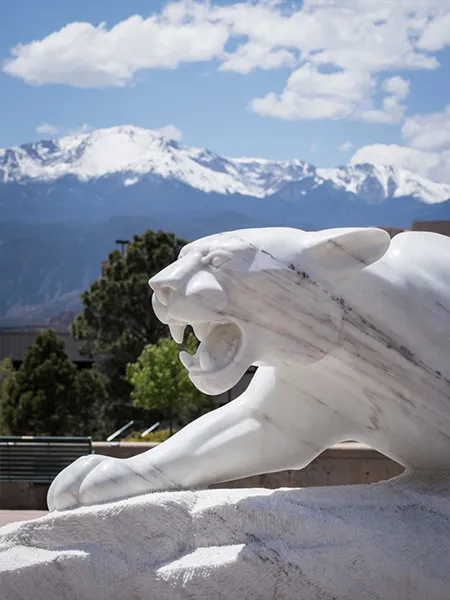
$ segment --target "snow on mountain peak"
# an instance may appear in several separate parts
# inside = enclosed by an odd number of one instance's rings
[[[235,193],[261,198],[275,193],[288,184],[306,181],[316,187],[328,182],[340,189],[358,195],[371,204],[379,203],[390,197],[409,196],[416,197],[427,203],[441,202],[450,198],[450,185],[436,183],[407,171],[388,166],[352,164],[337,168],[317,168],[297,159],[289,161],[276,161],[258,158],[225,158],[205,149],[181,145],[155,131],[129,125],[124,125],[38,142],[0,151],[0,179],[4,182],[51,181],[66,176],[72,176],[85,181],[113,174],[121,175],[125,186],[133,185],[149,174],[182,182],[204,192]]]
[[[450,185],[438,183],[422,177],[404,169],[400,169],[389,165],[361,164],[351,164],[342,167],[325,169],[321,168],[317,169],[317,174],[321,177],[332,182],[338,187],[362,197],[371,204],[379,203],[390,197],[398,197],[411,196],[422,200],[427,203],[438,203],[450,199]]]
[[[132,126],[119,126],[25,145],[0,152],[0,169],[3,173],[3,182],[18,181],[30,179],[48,181],[71,175],[81,180],[87,180],[117,173],[126,174],[125,183],[131,185],[149,173],[181,181],[204,192],[236,193],[261,197],[276,191],[276,186],[281,180],[302,179],[305,175],[304,162],[292,161],[289,174],[285,164],[257,159],[227,159],[202,148],[183,146],[154,131]]]

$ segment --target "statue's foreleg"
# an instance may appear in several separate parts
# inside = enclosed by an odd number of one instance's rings
[[[247,390],[234,401],[201,417],[188,425],[168,440],[149,451],[125,460],[96,458],[83,472],[83,463],[75,463],[60,474],[53,484],[49,494],[49,503],[55,508],[63,509],[75,505],[89,505],[142,494],[146,492],[195,488],[267,472],[303,467],[334,441],[330,432],[339,436],[340,423],[332,424],[333,414],[324,404],[302,396],[302,391],[291,379],[278,377],[274,368],[265,367],[258,370]]]

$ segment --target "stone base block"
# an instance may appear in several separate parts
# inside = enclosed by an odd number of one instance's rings
[[[173,600],[184,599],[229,600],[450,600],[450,481],[436,476],[402,477],[378,484],[299,489],[228,489],[152,494],[111,504],[48,515],[38,520],[9,525],[0,529],[0,597],[5,600]]]

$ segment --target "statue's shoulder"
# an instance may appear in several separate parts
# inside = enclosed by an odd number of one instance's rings
[[[394,236],[388,250],[380,261],[380,265],[394,271],[397,277],[410,279],[412,283],[416,282],[425,288],[439,288],[440,292],[450,295],[450,237],[431,232],[413,231],[407,231]]]

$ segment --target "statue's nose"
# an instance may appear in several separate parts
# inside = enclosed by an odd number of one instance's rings
[[[227,300],[224,290],[213,274],[205,271],[197,271],[195,266],[187,263],[183,265],[181,261],[171,264],[149,280],[150,287],[154,290],[156,298],[163,307],[170,307],[173,318],[178,318],[175,313],[180,310],[185,314],[188,298],[190,303],[208,310],[221,310],[226,306]],[[183,297],[183,308],[174,305],[181,293]],[[194,313],[190,317],[195,318]]]
[[[154,291],[159,301],[165,306],[169,304],[173,293],[179,289],[184,279],[185,269],[176,263],[173,263],[154,276],[148,281],[149,285]]]
[[[168,285],[162,285],[156,284],[151,286],[157,298],[163,306],[167,306],[170,304],[173,291],[176,289]]]

